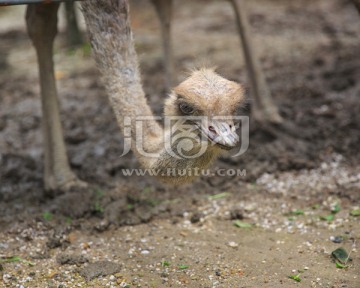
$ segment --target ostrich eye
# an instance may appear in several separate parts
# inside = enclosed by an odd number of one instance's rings
[[[180,103],[179,106],[180,110],[185,114],[189,114],[188,115],[193,113],[194,111],[193,107],[192,107],[186,103]]]

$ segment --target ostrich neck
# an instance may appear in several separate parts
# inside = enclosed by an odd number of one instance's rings
[[[167,140],[164,136],[165,131],[154,119],[145,121],[142,124],[143,132],[141,136],[144,144],[143,148],[148,153],[157,153],[160,157],[152,157],[146,156],[138,150],[138,140],[136,134],[136,118],[146,116],[154,116],[146,101],[145,94],[141,85],[141,80],[138,60],[134,47],[129,15],[129,5],[127,0],[101,0],[97,1],[85,1],[81,2],[95,60],[102,75],[102,78],[119,126],[123,131],[125,135],[130,134],[132,139],[131,144],[131,148],[142,165],[147,168],[159,169],[163,170],[168,168],[183,169],[191,167],[198,167],[202,168],[208,166],[216,154],[213,149],[209,149],[199,157],[188,159],[173,157],[172,153],[168,153],[164,144]],[[124,123],[124,117],[131,119],[130,124]],[[130,128],[130,133],[126,130]]]
[[[119,126],[124,131],[125,127],[124,118],[131,119],[130,127],[132,140],[131,148],[143,166],[148,166],[155,160],[145,157],[137,152],[135,134],[137,117],[150,116],[154,116],[146,101],[145,94],[142,87],[137,56],[134,47],[129,15],[129,5],[127,0],[102,0],[100,1],[84,1],[81,3],[96,64],[101,73],[103,82]],[[163,130],[159,124],[154,120],[149,120],[144,122],[143,131],[143,142],[148,145],[146,147],[147,152],[154,152],[159,151],[163,134]]]

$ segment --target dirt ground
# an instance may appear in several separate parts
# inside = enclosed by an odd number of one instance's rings
[[[63,124],[68,153],[72,168],[80,178],[90,183],[90,189],[55,195],[46,195],[42,187],[43,156],[39,88],[35,54],[27,35],[23,19],[24,7],[0,8],[0,53],[7,61],[0,66],[0,287],[276,287],[360,287],[359,218],[350,214],[360,208],[360,17],[350,1],[342,0],[289,1],[285,0],[258,0],[248,4],[253,35],[271,91],[287,124],[294,128],[271,133],[265,129],[251,126],[250,149],[240,158],[224,156],[215,163],[212,169],[246,169],[246,175],[203,177],[190,185],[174,187],[161,184],[149,176],[125,178],[121,169],[140,167],[133,154],[120,157],[122,150],[122,138],[87,45],[72,52],[65,47],[64,24],[62,18],[54,56]],[[231,8],[227,1],[175,1],[173,34],[178,80],[182,79],[189,68],[200,65],[217,65],[219,73],[231,79],[247,84],[243,58]],[[165,90],[158,20],[148,0],[132,1],[132,20],[146,94],[155,113],[161,115]],[[338,268],[330,253],[338,247],[346,248],[351,258],[343,269]],[[288,278],[299,274],[301,282]]]

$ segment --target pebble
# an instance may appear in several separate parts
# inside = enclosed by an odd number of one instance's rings
[[[334,243],[341,243],[343,241],[343,237],[341,236],[330,236],[330,240]]]
[[[7,243],[0,243],[0,249],[7,249],[9,246]]]
[[[235,248],[239,246],[236,242],[232,241],[230,241],[229,243],[228,241],[228,246],[229,246],[233,248]]]
[[[109,279],[112,283],[113,282],[116,280],[116,277],[113,275],[111,275]]]
[[[3,282],[5,283],[9,283],[12,277],[10,274],[4,274],[2,278],[3,278]]]
[[[148,250],[143,250],[142,249],[141,254],[146,255],[147,255],[151,252]]]

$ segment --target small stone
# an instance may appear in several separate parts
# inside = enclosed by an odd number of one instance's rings
[[[102,220],[102,221],[97,224],[96,224],[94,228],[99,232],[103,232],[104,231],[109,227],[110,223],[110,222],[106,220]]]
[[[244,219],[243,212],[241,209],[236,208],[230,211],[230,219],[233,220],[242,220]]]
[[[0,243],[0,249],[7,249],[9,246],[7,243]]]
[[[4,283],[9,283],[11,281],[12,277],[10,274],[5,274],[4,273],[3,278]]]
[[[202,214],[200,213],[194,213],[191,218],[190,221],[190,222],[194,224],[195,223],[201,222],[200,221],[202,217]]]
[[[63,253],[65,254],[59,254],[56,258],[58,264],[63,265],[67,264],[70,265],[79,265],[88,262],[88,259],[83,255],[75,255],[69,254]]]
[[[79,271],[79,274],[85,278],[88,281],[100,276],[106,276],[112,274],[118,273],[121,269],[121,265],[119,264],[107,261],[100,261],[88,265],[88,266]]]
[[[82,243],[82,246],[84,250],[90,249],[91,248],[90,243],[86,242]]]
[[[340,243],[344,240],[342,236],[330,236],[330,240],[334,243]]]
[[[50,237],[46,243],[46,244],[49,249],[54,249],[58,247],[62,246],[63,240],[58,237],[53,236],[55,237]]]
[[[143,255],[147,255],[151,252],[148,250],[142,250],[141,253]]]
[[[116,277],[113,275],[111,275],[109,279],[112,283],[113,282],[116,280]]]
[[[47,278],[51,279],[58,275],[59,273],[57,271],[54,271],[50,272],[47,276]]]
[[[239,246],[236,242],[232,241],[231,240],[228,244],[228,246],[233,247],[231,248],[235,248]]]

